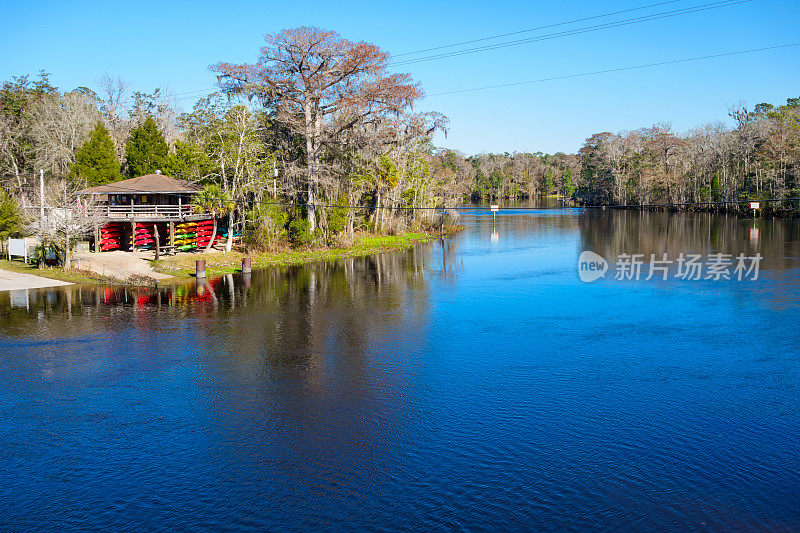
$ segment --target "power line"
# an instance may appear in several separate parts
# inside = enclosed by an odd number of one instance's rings
[[[475,53],[484,51],[570,36],[666,18],[750,2],[755,0],[720,0],[720,1],[659,13],[570,30],[523,39],[434,55],[428,57],[414,58],[396,63],[393,66],[399,66]],[[396,55],[397,57],[448,48],[544,29],[625,13],[678,2],[683,0],[669,0],[639,7],[561,22],[514,32],[460,42]],[[195,94],[206,92],[217,92],[218,86],[206,89],[201,89],[172,94],[179,101],[195,99]]]
[[[511,32],[480,38],[444,45],[397,54],[391,56],[394,58],[454,47],[520,34],[581,22],[592,20],[629,12],[637,11],[667,4],[679,2],[684,0],[669,0],[662,2],[656,3],[634,8],[606,13],[589,17],[585,17],[541,26],[533,28]]]
[[[744,54],[791,47],[800,46],[800,42],[760,48],[687,58],[623,67],[573,74],[516,82],[448,91],[425,95],[430,97],[485,90],[531,84],[603,74],[668,65]]]
[[[415,206],[384,206],[341,204],[330,204],[298,202],[261,201],[257,202],[236,202],[237,204],[252,205],[270,205],[287,207],[337,208],[342,208],[358,210],[375,210],[384,209],[402,211],[431,211],[454,210],[481,211],[490,211],[492,206],[455,206],[449,207],[442,205],[429,207]],[[675,207],[704,206],[749,204],[755,200],[729,200],[725,201],[656,203],[606,205],[600,204],[578,205],[570,207],[577,209],[629,209]],[[507,206],[499,207],[501,211],[559,210],[567,208],[568,207],[563,206]],[[800,197],[762,199],[756,200],[761,203],[800,201]],[[133,193],[142,193],[143,191],[128,189]],[[123,205],[119,207],[127,207]]]
[[[394,64],[395,67],[453,57],[525,44],[598,31],[656,20],[678,16],[751,2],[755,0],[723,0],[717,2],[649,15],[591,26],[569,30],[533,37],[450,52],[402,61]]]
[[[212,87],[205,89],[201,89],[172,94],[172,96],[176,96],[187,95],[205,92],[210,91],[214,91],[218,89],[218,87]]]
[[[424,95],[427,97],[431,97],[463,93],[494,89],[533,84],[604,74],[656,67],[732,56],[747,54],[792,47],[800,46],[800,42],[753,49],[735,51],[717,54],[678,59],[652,63],[607,69],[574,74],[562,75],[523,81],[447,91]]]
[[[313,204],[298,202],[283,202],[263,201],[254,203],[258,205],[271,205],[293,207],[336,208],[371,210],[383,209],[412,211],[416,210],[423,211],[428,210],[439,211],[443,209],[456,210],[491,211],[491,206],[458,206],[448,207],[444,206],[424,207],[392,206],[380,206],[337,204]],[[705,206],[722,205],[748,204],[754,200],[728,200],[730,201],[660,203],[640,204],[604,205],[600,204],[580,205],[572,207],[578,209],[600,209],[611,208],[615,209],[630,208],[671,207]],[[557,210],[564,209],[564,206],[542,206],[536,207],[516,206],[500,207],[500,211],[529,210]],[[800,201],[800,197],[757,200],[763,203],[795,201]]]

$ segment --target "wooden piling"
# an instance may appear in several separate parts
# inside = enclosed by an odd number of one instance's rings
[[[136,250],[136,222],[132,220],[131,225],[131,231],[130,250],[133,252],[137,251]]]
[[[160,244],[159,231],[158,224],[154,222],[153,227],[154,242],[155,252],[155,260],[160,260]]]

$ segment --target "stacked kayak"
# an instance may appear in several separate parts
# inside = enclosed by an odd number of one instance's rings
[[[100,230],[100,240],[99,245],[101,251],[108,251],[120,249],[122,242],[122,223],[106,223]]]
[[[159,244],[163,246],[168,240],[169,236],[169,232],[168,228],[162,226],[160,229],[156,223],[136,223],[135,228],[135,234],[132,241],[136,248],[145,250],[154,249],[156,244],[156,232],[158,232]]]
[[[132,244],[138,249],[152,249],[155,243],[154,232],[156,231],[153,223],[135,223],[135,233]]]
[[[191,250],[196,248],[197,236],[197,222],[182,222],[175,226],[174,244],[177,250],[186,251]]]
[[[213,238],[214,241],[212,246],[218,243],[220,239],[220,237],[214,233],[214,221],[210,219],[208,220],[200,221],[197,223],[196,238],[196,243],[198,247],[206,247]]]

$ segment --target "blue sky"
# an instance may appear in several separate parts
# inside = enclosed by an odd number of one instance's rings
[[[727,107],[742,100],[751,106],[760,102],[784,103],[786,98],[800,96],[800,46],[681,64],[436,97],[436,93],[800,42],[800,3],[796,0],[755,0],[742,4],[622,27],[399,67],[421,82],[428,96],[416,108],[443,112],[451,119],[449,135],[436,143],[468,153],[518,151],[575,152],[591,133],[632,129],[667,121],[682,132],[703,123],[727,120]],[[94,86],[103,73],[125,78],[135,90],[149,91],[162,86],[177,94],[213,87],[214,79],[207,66],[218,61],[254,62],[265,34],[300,25],[313,25],[335,30],[348,39],[369,41],[394,54],[520,30],[652,4],[659,0],[488,2],[443,1],[369,2],[315,2],[299,0],[294,2],[27,2],[4,6],[5,23],[0,38],[0,79],[47,69],[58,87]],[[704,4],[714,0],[681,0],[646,10],[520,35],[524,37]],[[182,95],[180,103],[186,111],[191,108],[193,95]]]

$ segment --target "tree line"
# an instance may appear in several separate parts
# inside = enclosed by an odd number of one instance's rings
[[[740,105],[730,110],[730,115],[735,121],[735,127],[729,128],[721,123],[703,125],[683,134],[677,134],[666,124],[615,134],[604,132],[591,136],[580,149],[581,176],[578,197],[587,203],[617,205],[627,204],[732,202],[750,200],[781,200],[800,197],[800,98],[789,98],[785,105],[759,104],[750,110]],[[768,208],[776,210],[796,209],[798,204],[795,200],[766,204]]]
[[[449,152],[445,164],[455,172],[462,191],[468,191],[472,198],[488,200],[533,198],[550,195],[561,196],[585,205],[702,204],[695,207],[712,207],[716,209],[742,209],[732,202],[771,200],[762,207],[772,212],[795,213],[800,203],[793,199],[800,197],[800,98],[788,98],[785,105],[758,104],[751,110],[740,104],[728,111],[735,124],[731,128],[721,122],[700,126],[682,134],[674,131],[668,123],[619,133],[604,132],[591,135],[576,154],[507,153],[466,156],[457,152]]]

